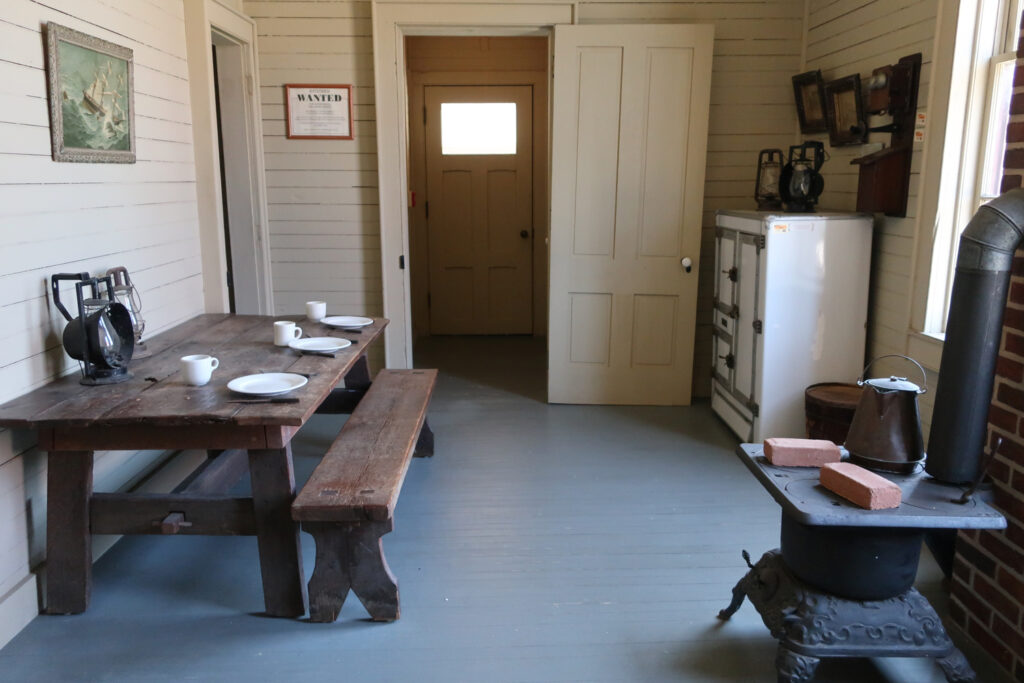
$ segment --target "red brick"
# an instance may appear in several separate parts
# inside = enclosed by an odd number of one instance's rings
[[[1017,432],[1018,414],[998,406],[992,405],[989,410],[988,423],[1012,434]]]
[[[948,610],[950,617],[957,625],[966,630],[966,624],[967,614],[965,608],[956,599],[949,601]]]
[[[1024,651],[1024,636],[1018,628],[997,614],[993,619],[992,624],[992,630],[994,635],[1014,652],[1020,652]]]
[[[1019,362],[1003,356],[999,356],[997,360],[996,372],[998,376],[1019,383],[1024,379],[1024,365]],[[1024,286],[1022,286],[1022,292],[1024,292]]]
[[[1019,87],[1024,86],[1024,68],[1020,67],[1015,69],[1014,80],[1014,86]],[[1022,41],[1019,49],[1018,54],[1024,49],[1024,41]]]
[[[769,438],[764,440],[764,454],[773,465],[795,467],[820,467],[828,463],[838,463],[841,459],[840,449],[832,441],[817,439],[783,438]]]
[[[1024,547],[1024,525],[1017,521],[1012,517],[1007,518],[1008,527],[1005,533],[1008,540],[1015,545],[1019,547]],[[1024,556],[1015,568],[1019,572],[1024,573]]]
[[[1019,604],[1024,605],[1024,580],[1022,580],[1004,567],[999,567],[997,574],[997,584],[1001,587],[1015,599]]]
[[[1004,193],[1010,190],[1022,187],[1022,176],[1017,174],[1004,175],[1001,181],[1000,193]],[[1011,124],[1015,126],[1019,124]]]
[[[968,614],[985,623],[989,622],[992,611],[990,607],[980,600],[976,594],[968,587],[957,579],[952,582],[951,596],[955,601],[959,601]]]
[[[1012,652],[975,619],[969,619],[967,631],[969,635],[983,647],[989,654],[993,656],[1004,669],[1009,670],[1012,666],[1014,657]]]
[[[1017,497],[1020,492],[1015,492],[998,482],[994,482],[994,503],[997,508],[1006,515],[1020,521],[1024,521],[1024,501]]]
[[[998,401],[1003,404],[1020,411],[1024,411],[1024,391],[1016,388],[1006,383],[1000,382],[998,387],[996,396]]]
[[[1024,446],[1016,440],[1008,440],[1004,439],[1003,443],[999,451],[1000,455],[1012,462],[1020,463],[1024,463]],[[989,447],[994,448],[996,435],[991,436]]]
[[[1012,471],[1009,464],[1004,458],[998,456],[990,462],[987,470],[987,474],[992,481],[1002,483],[1006,485],[1010,485],[1012,475]]]
[[[1013,122],[1008,125],[1007,132],[1006,141],[1011,143],[1016,142],[1024,142],[1024,122]]]
[[[1010,105],[1010,111],[1011,115],[1024,114],[1024,93],[1018,93],[1012,97]],[[1007,164],[1008,167],[1019,168],[1023,166],[1021,166]]]
[[[972,584],[975,593],[997,612],[1011,622],[1018,622],[1020,615],[1020,608],[990,580],[982,575],[976,573]]]
[[[1024,330],[1024,310],[1007,307],[1005,310],[1003,323],[1004,327],[1009,327],[1018,330]]]
[[[953,576],[959,578],[966,583],[970,583],[971,567],[963,558],[958,555],[954,556],[953,572]]]
[[[965,539],[961,533],[956,544],[956,554],[960,556],[972,567],[988,576],[995,576],[996,564],[994,559],[982,551],[974,544]]]
[[[823,486],[861,507],[870,510],[897,508],[901,505],[902,492],[899,486],[884,478],[857,465],[850,463],[839,462],[826,464],[821,468],[819,479]]]
[[[982,547],[993,555],[1000,562],[1011,568],[1020,567],[1024,562],[1024,554],[1018,549],[1013,547],[1004,537],[1002,533],[989,531],[982,533],[980,540]]]
[[[1021,252],[1019,249],[1015,254],[1015,256],[1012,264],[1011,273],[1014,276],[1024,276],[1024,257],[1021,256]]]
[[[1006,352],[1019,356],[1024,356],[1024,337],[1007,331],[1005,341],[1005,348]]]

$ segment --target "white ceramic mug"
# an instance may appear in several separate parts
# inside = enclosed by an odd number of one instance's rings
[[[289,321],[276,321],[274,324],[274,344],[280,346],[288,346],[290,342],[302,336],[302,329],[293,322]]]
[[[314,322],[318,322],[326,316],[326,301],[308,301],[306,304],[306,315],[307,319]]]
[[[208,383],[211,379],[212,373],[219,365],[219,361],[217,358],[203,354],[185,356],[181,358],[182,370],[186,383],[195,386],[202,386]]]

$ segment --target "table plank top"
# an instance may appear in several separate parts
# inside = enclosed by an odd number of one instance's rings
[[[380,336],[388,321],[380,317],[356,334],[296,317],[217,314],[203,314],[146,340],[148,357],[133,360],[128,367],[134,378],[118,384],[88,387],[79,383],[80,373],[69,374],[0,406],[0,427],[42,429],[125,426],[129,425],[174,426],[204,425],[297,427],[303,425],[331,391],[351,369],[370,344]],[[263,372],[291,372],[309,375],[308,384],[287,394],[300,400],[293,404],[241,404],[228,401],[248,398],[230,391],[225,385],[236,377]],[[335,357],[303,355],[289,348],[273,345],[273,321],[287,319],[298,321],[306,336],[349,338],[352,345],[335,353]],[[192,354],[210,354],[221,362],[208,385],[197,387],[186,384],[182,375],[180,357]]]

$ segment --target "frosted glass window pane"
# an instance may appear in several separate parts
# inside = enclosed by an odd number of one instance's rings
[[[441,103],[441,133],[442,155],[504,155],[516,153],[516,103]]]

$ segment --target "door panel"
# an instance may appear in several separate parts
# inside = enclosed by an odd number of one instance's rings
[[[569,403],[644,404],[678,405],[690,402],[713,30],[711,26],[593,26],[556,26],[552,164],[551,293],[549,335],[549,401]],[[680,266],[683,256],[694,262],[690,273]]]
[[[428,86],[424,88],[428,211],[427,216],[431,334],[528,334],[532,332],[532,251],[533,247],[532,172],[532,86]],[[515,103],[515,154],[442,153],[442,104],[443,103]],[[460,125],[472,125],[470,119]]]

